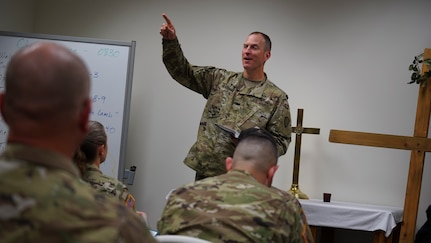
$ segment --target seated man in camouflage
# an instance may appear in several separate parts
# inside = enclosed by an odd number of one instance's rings
[[[277,162],[277,147],[271,135],[263,129],[252,128],[242,131],[233,156],[226,159],[227,174],[208,178],[188,184],[176,189],[170,194],[161,218],[158,223],[158,234],[175,234],[192,236],[215,242],[314,242],[301,207],[297,199],[287,192],[278,189],[271,186],[273,177],[278,167]]]
[[[68,48],[58,44],[47,42],[42,42],[22,48],[11,58],[6,71],[5,90],[0,96],[0,107],[2,115],[9,128],[6,149],[0,156],[0,239],[2,243],[19,242],[156,242],[141,217],[116,199],[100,193],[81,180],[78,170],[72,160],[72,155],[81,142],[88,130],[88,120],[91,109],[89,72],[83,60]]]

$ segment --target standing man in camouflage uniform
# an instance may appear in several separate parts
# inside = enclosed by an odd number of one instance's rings
[[[239,132],[247,128],[256,127],[264,128],[270,132],[276,140],[278,149],[278,156],[285,154],[291,139],[291,119],[287,94],[269,80],[264,70],[264,65],[271,55],[271,41],[266,34],[259,32],[254,32],[249,35],[243,45],[242,56],[243,72],[234,72],[209,66],[197,66],[190,64],[184,56],[179,43],[174,26],[166,14],[162,14],[166,21],[160,29],[163,45],[163,61],[170,75],[182,85],[204,96],[207,100],[201,119],[196,142],[194,143],[184,161],[186,165],[196,171],[196,180],[225,173],[224,159],[228,156],[232,156],[236,141],[230,137],[228,133],[223,132],[216,124],[224,126]]]
[[[19,50],[11,59],[6,70],[5,91],[0,94],[0,103],[1,113],[9,128],[6,150],[0,156],[0,242],[120,242],[155,242],[142,218],[115,198],[99,193],[80,179],[79,171],[72,161],[72,155],[81,142],[88,130],[88,120],[91,109],[89,71],[82,60],[70,50],[58,44],[47,42],[41,42]]]
[[[298,200],[291,194],[271,186],[273,177],[278,168],[276,143],[270,134],[263,129],[255,128],[250,128],[242,131],[233,156],[226,159],[226,169],[229,171],[225,174],[204,179],[180,187],[171,193],[158,224],[158,234],[165,234],[189,235],[211,241],[215,243],[230,242],[249,242],[282,243],[287,242],[292,243],[313,242],[312,235]]]

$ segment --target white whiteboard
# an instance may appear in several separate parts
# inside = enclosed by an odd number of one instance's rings
[[[4,90],[5,72],[8,62],[13,54],[18,50],[23,47],[36,42],[46,41],[50,41],[65,45],[84,59],[90,71],[89,74],[92,80],[91,88],[92,108],[90,119],[99,121],[105,126],[108,137],[108,155],[105,162],[101,164],[101,169],[104,174],[117,178],[122,181],[123,177],[125,162],[125,152],[127,139],[132,83],[134,56],[136,41],[124,42],[108,40],[101,40],[86,38],[39,34],[8,32],[0,31],[0,90]],[[3,120],[0,120],[0,151],[4,151],[8,133],[8,129]]]

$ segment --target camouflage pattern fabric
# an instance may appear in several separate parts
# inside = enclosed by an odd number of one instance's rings
[[[86,164],[86,172],[84,176],[83,175],[83,180],[87,182],[98,191],[103,192],[116,197],[120,199],[120,201],[125,202],[129,193],[127,186],[118,180],[114,178],[104,175],[101,171],[96,165]]]
[[[163,61],[172,78],[182,85],[204,96],[207,100],[201,119],[196,142],[194,143],[184,161],[185,164],[196,171],[200,178],[218,175],[226,173],[224,161],[227,156],[232,156],[235,146],[229,134],[214,125],[217,123],[238,131],[248,128],[257,126],[266,129],[272,133],[278,144],[278,152],[280,156],[285,154],[291,141],[291,118],[287,94],[268,79],[254,87],[248,88],[245,83],[242,72],[234,72],[209,66],[195,66],[190,64],[184,56],[177,39],[175,40],[163,40]]]
[[[88,243],[107,242],[155,242],[142,218],[132,210],[126,207],[116,199],[96,191],[79,177],[79,172],[72,160],[52,151],[38,149],[22,145],[8,145],[5,151],[0,157],[0,242],[5,243],[14,242],[42,242],[46,243],[57,242],[84,242]]]
[[[168,234],[187,235],[211,241],[215,243],[222,242],[263,242],[267,243],[276,242],[287,242],[291,243],[304,242],[313,242],[312,235],[299,202],[293,195],[273,187],[269,188],[255,180],[247,171],[231,170],[226,174],[197,181],[174,190],[169,197],[161,218],[158,222],[158,234]]]

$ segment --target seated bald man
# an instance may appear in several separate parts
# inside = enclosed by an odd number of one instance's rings
[[[4,92],[0,94],[0,107],[2,115],[9,128],[6,149],[0,156],[0,238],[2,243],[19,242],[156,242],[149,232],[143,219],[117,199],[96,191],[89,185],[81,180],[79,172],[72,159],[73,154],[88,131],[88,120],[91,109],[89,72],[83,60],[67,48],[58,44],[47,42],[40,42],[19,50],[11,59],[7,67]]]
[[[213,242],[313,242],[312,235],[298,200],[291,194],[271,186],[274,175],[278,168],[277,161],[277,146],[270,133],[265,130],[257,128],[251,128],[243,131],[240,136],[233,156],[226,159],[227,174],[211,177],[182,186],[173,191],[169,197],[161,218],[158,223],[158,234],[172,234],[193,236]]]

